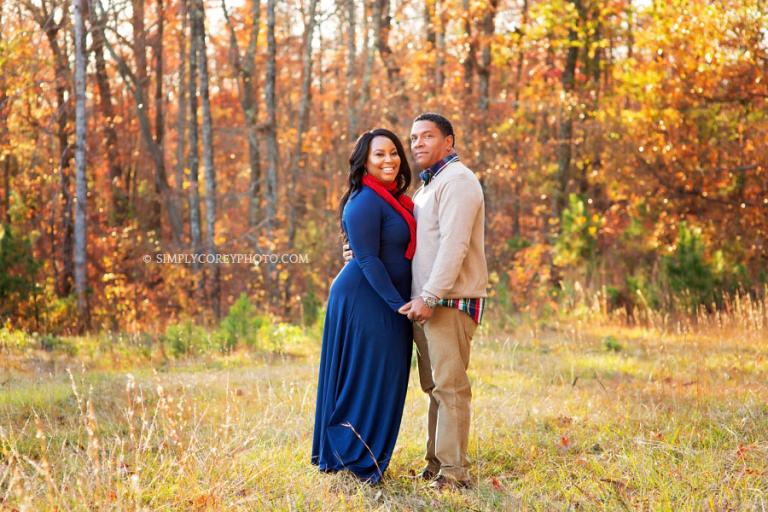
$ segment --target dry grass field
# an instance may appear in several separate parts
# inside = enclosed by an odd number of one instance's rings
[[[368,487],[345,475],[320,474],[309,464],[319,350],[316,330],[304,344],[286,347],[282,356],[244,352],[171,361],[133,359],[129,346],[118,349],[86,339],[67,340],[76,350],[3,349],[0,379],[0,510],[730,510],[764,510],[768,505],[768,337],[764,304],[752,305],[731,314],[664,327],[628,328],[591,320],[564,320],[548,328],[482,329],[474,342],[471,366],[474,399],[470,450],[474,488],[468,491],[435,493],[411,475],[420,468],[426,416],[425,398],[419,389],[414,365],[404,419],[394,458],[382,486]]]

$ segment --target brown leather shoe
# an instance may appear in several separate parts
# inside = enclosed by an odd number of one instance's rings
[[[429,486],[430,488],[438,491],[449,490],[456,490],[467,489],[471,488],[471,483],[468,481],[462,481],[456,480],[446,477],[443,475],[438,475],[432,482]]]
[[[430,481],[434,479],[435,478],[437,474],[433,471],[428,468],[425,468],[416,476],[421,479]]]

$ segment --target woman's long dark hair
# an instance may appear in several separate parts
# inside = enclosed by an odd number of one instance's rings
[[[342,235],[347,238],[341,221],[345,206],[352,194],[359,190],[362,186],[362,179],[365,172],[365,166],[369,155],[371,142],[375,137],[382,136],[389,138],[393,142],[400,158],[400,164],[398,174],[396,178],[397,188],[394,196],[398,196],[406,191],[410,185],[411,179],[411,172],[403,145],[397,136],[389,130],[382,128],[378,128],[362,134],[357,140],[349,159],[348,188],[342,197],[339,209],[339,216]]]

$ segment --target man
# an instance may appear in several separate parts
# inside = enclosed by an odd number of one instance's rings
[[[433,480],[431,486],[438,489],[470,487],[470,480],[467,454],[470,420],[471,387],[467,373],[472,336],[483,315],[488,278],[484,249],[484,200],[481,186],[473,172],[463,165],[454,149],[455,135],[451,123],[442,115],[424,112],[414,120],[410,135],[411,150],[423,181],[413,198],[417,223],[416,251],[412,263],[412,300],[399,311],[414,321],[414,340],[416,344],[420,384],[429,397],[428,431],[426,460],[427,464],[420,474],[423,479]],[[353,256],[345,245],[345,259]]]
[[[411,131],[411,150],[416,164],[424,170],[420,173],[423,183],[414,196],[414,212],[417,222],[417,244],[412,266],[412,300],[400,310],[415,322],[414,331],[421,388],[430,396],[426,464],[420,476],[426,479],[435,479],[431,486],[441,489],[447,487],[469,487],[470,481],[467,454],[470,420],[471,389],[467,371],[473,334],[482,317],[488,281],[484,247],[484,200],[481,186],[473,172],[463,165],[454,149],[455,135],[451,123],[440,114],[424,113],[415,118]]]

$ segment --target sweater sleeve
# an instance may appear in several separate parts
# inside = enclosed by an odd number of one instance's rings
[[[444,184],[437,202],[437,208],[439,235],[439,244],[430,275],[423,288],[423,292],[442,299],[453,288],[469,249],[470,241],[475,220],[483,205],[484,200],[481,186],[476,180],[462,177],[448,181]]]
[[[364,196],[359,196],[353,201],[348,202],[345,211],[345,224],[349,240],[354,256],[353,260],[357,263],[368,282],[376,292],[395,312],[406,303],[395,287],[384,265],[379,256],[382,218],[382,209],[379,202]]]

